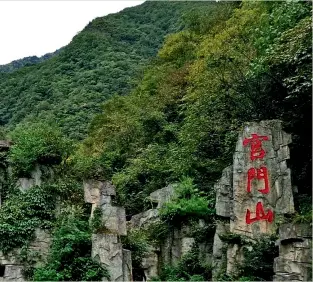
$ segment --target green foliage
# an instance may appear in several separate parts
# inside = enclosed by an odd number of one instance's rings
[[[39,123],[35,124],[24,124],[19,126],[10,134],[14,145],[10,149],[9,156],[9,160],[14,170],[17,175],[27,175],[34,169],[36,164],[46,164],[50,165],[59,164],[68,156],[72,149],[72,143],[62,136],[61,132],[56,128],[44,123]]]
[[[206,219],[214,215],[215,211],[213,207],[215,205],[209,205],[209,201],[208,197],[203,196],[192,182],[193,180],[190,178],[184,178],[175,188],[175,192],[177,196],[169,202],[164,204],[160,211],[160,215],[163,220],[170,222],[173,224],[180,224],[189,220],[194,219]]]
[[[29,66],[35,64],[37,64],[46,60],[58,54],[62,48],[52,53],[48,53],[40,57],[34,56],[27,57],[17,60],[15,60],[8,64],[4,65],[0,65],[0,72],[4,72],[5,73],[14,71],[25,66]]]
[[[24,193],[17,190],[9,196],[1,207],[0,212],[0,250],[7,254],[15,248],[21,247],[28,244],[33,238],[35,229],[38,228],[50,228],[54,217],[55,201],[53,195],[47,192],[44,187],[32,187]]]
[[[299,188],[300,194],[311,194],[311,139],[307,133],[311,131],[310,117],[311,113],[311,45],[310,6],[304,2],[257,2],[245,1],[240,4],[236,3],[218,3],[215,10],[211,6],[203,7],[200,12],[191,10],[186,15],[187,29],[168,36],[155,61],[145,72],[142,80],[136,89],[128,96],[114,97],[105,103],[102,113],[95,118],[90,129],[89,137],[85,141],[81,149],[95,175],[104,175],[112,180],[117,187],[120,204],[125,205],[128,216],[149,208],[145,199],[150,193],[171,183],[177,182],[184,176],[192,177],[199,190],[207,195],[212,194],[214,182],[220,177],[222,170],[231,163],[239,130],[244,122],[268,119],[283,119],[284,129],[293,136],[290,165],[294,182]],[[205,213],[201,208],[205,201],[201,198],[194,197],[191,201],[182,200],[182,204],[172,207],[172,217],[176,216],[175,211],[199,207],[198,214]],[[201,18],[206,18],[201,26]]]
[[[192,250],[181,258],[176,267],[172,266],[167,266],[163,268],[160,277],[160,281],[209,281],[211,278],[211,272],[212,270],[210,265],[203,265],[199,260],[199,251],[197,246],[193,246]]]
[[[274,245],[277,238],[276,236],[262,236],[258,241],[251,245],[252,249],[246,248],[248,247],[244,248],[244,260],[242,264],[239,268],[242,275],[238,276],[244,277],[248,277],[252,281],[271,281],[274,274],[273,268],[274,258],[278,256],[278,247]]]
[[[63,210],[55,228],[53,236],[53,241],[48,259],[48,263],[45,266],[35,269],[33,279],[35,281],[99,281],[104,277],[109,278],[108,272],[99,263],[92,260],[91,257],[91,232],[88,221],[83,215],[83,211],[80,209],[74,206]]]
[[[199,222],[192,222],[191,227],[191,238],[192,236],[195,240],[195,241],[197,244],[202,243],[210,244],[210,245],[213,251],[213,244],[215,232],[215,222],[212,222],[211,220],[206,222],[204,220],[203,225],[199,225]]]
[[[152,244],[157,245],[163,242],[169,236],[173,229],[171,225],[167,222],[166,222],[159,220],[158,221],[151,223],[146,227],[145,226],[144,231],[148,241]]]
[[[296,197],[295,198],[295,206],[297,211],[293,218],[293,222],[298,223],[312,223],[312,197],[304,194],[305,195],[299,195]]]
[[[245,236],[234,233],[229,232],[229,233],[224,234],[220,234],[219,236],[221,240],[229,244],[235,244],[240,245],[249,244],[249,240],[246,239],[249,239]]]
[[[99,233],[100,230],[104,228],[102,224],[102,217],[103,213],[101,208],[100,207],[96,207],[93,213],[93,217],[92,217],[90,225],[91,225],[91,228],[94,233]]]
[[[141,274],[143,270],[142,265],[142,260],[149,250],[148,239],[144,231],[137,229],[131,229],[127,236],[122,238],[123,248],[124,248],[131,251],[132,261],[133,277],[134,281],[136,281],[141,278]]]
[[[193,8],[200,11],[203,7],[214,6],[214,4],[185,2],[178,3],[169,1],[161,3],[147,1],[141,5],[129,8],[117,13],[94,19],[79,33],[74,37],[70,44],[64,47],[55,55],[39,63],[26,65],[10,73],[0,73],[0,125],[7,125],[11,128],[22,121],[57,121],[65,133],[72,138],[82,139],[86,136],[89,124],[93,117],[101,112],[101,104],[114,94],[125,95],[136,85],[146,64],[156,55],[158,49],[162,43],[165,35],[183,29],[183,24],[181,18],[183,14]],[[27,61],[34,61],[34,58],[25,59],[14,64],[23,64]]]

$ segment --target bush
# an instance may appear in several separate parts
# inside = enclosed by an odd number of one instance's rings
[[[203,195],[203,192],[199,192],[195,185],[192,182],[192,178],[184,178],[175,188],[176,196],[173,200],[167,203],[162,207],[160,211],[160,215],[162,219],[175,224],[179,224],[183,222],[189,221],[193,219],[208,219],[209,217],[214,215],[215,211],[209,197]]]
[[[199,251],[198,246],[194,245],[191,251],[182,257],[180,261],[178,262],[177,266],[167,267],[169,266],[163,268],[160,277],[161,281],[207,281],[211,280],[211,276],[212,270],[211,265],[205,265],[199,261]]]
[[[36,163],[53,165],[61,163],[62,160],[68,156],[72,149],[72,142],[62,136],[61,132],[57,128],[44,123],[38,123],[34,124],[22,124],[15,128],[15,129],[10,135],[14,144],[10,149],[9,156],[9,160],[14,170],[17,175],[28,175],[35,167]]]
[[[146,235],[144,231],[140,230],[133,229],[128,233],[127,237],[122,238],[123,246],[123,248],[127,249],[131,251],[132,261],[133,275],[134,281],[141,280],[142,280],[142,275],[143,271],[142,264],[142,259],[148,251],[148,243]]]
[[[48,263],[43,267],[35,269],[34,273],[33,280],[38,281],[100,281],[104,277],[109,278],[108,271],[99,264],[91,259],[91,232],[88,221],[84,218],[82,209],[71,207],[73,208],[68,208],[63,211],[57,224],[53,237],[53,241],[48,259]]]
[[[244,260],[242,264],[239,268],[241,274],[242,280],[247,278],[251,281],[272,281],[272,276],[274,275],[273,268],[274,258],[278,256],[278,247],[274,245],[277,238],[274,236],[262,236],[257,242],[251,245],[253,249],[244,248]],[[247,281],[246,279],[241,281]]]
[[[10,195],[1,207],[0,212],[0,250],[6,253],[16,248],[24,246],[33,239],[35,228],[44,228],[51,227],[51,223],[54,218],[55,201],[53,196],[42,187],[36,187],[38,186],[30,188],[27,192],[22,192],[18,190],[10,194]]]

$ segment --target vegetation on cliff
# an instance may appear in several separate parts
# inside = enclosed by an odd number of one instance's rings
[[[311,6],[305,2],[292,3],[278,2],[244,2],[238,7],[238,3],[223,3],[211,17],[206,15],[206,10],[194,14],[187,22],[188,29],[168,36],[155,61],[146,72],[139,86],[128,96],[115,96],[104,104],[103,112],[93,120],[88,137],[72,158],[78,172],[85,176],[112,179],[117,186],[121,203],[126,206],[129,215],[145,209],[145,198],[153,191],[170,183],[177,182],[184,176],[192,177],[199,190],[209,195],[213,184],[220,176],[221,170],[231,162],[237,132],[243,122],[267,119],[283,119],[285,130],[293,135],[290,165],[293,175],[293,184],[297,186],[300,194],[311,194],[311,140],[309,119],[311,114],[311,64],[312,60],[311,31]]]

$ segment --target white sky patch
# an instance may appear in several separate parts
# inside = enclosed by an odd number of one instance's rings
[[[30,56],[41,56],[47,53],[50,53],[68,44],[76,34],[80,31],[91,21],[95,18],[118,12],[125,8],[142,4],[145,1],[66,1],[0,1],[0,65],[5,64],[15,60]]]

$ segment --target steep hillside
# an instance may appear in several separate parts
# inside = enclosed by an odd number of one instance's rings
[[[158,60],[146,73],[139,87],[128,97],[115,97],[105,104],[103,113],[93,120],[91,133],[77,157],[77,164],[83,175],[93,174],[101,178],[112,178],[119,190],[122,203],[127,207],[130,214],[141,211],[145,205],[144,199],[151,192],[185,176],[192,177],[200,189],[209,194],[212,192],[212,185],[221,174],[221,170],[231,162],[234,145],[238,131],[243,122],[267,119],[280,119],[284,121],[285,129],[293,135],[290,164],[293,174],[293,182],[298,188],[300,194],[311,194],[311,125],[308,121],[311,115],[311,51],[310,6],[306,3],[245,3],[238,9],[233,9],[227,5],[222,6],[213,21],[208,17],[202,17],[195,14],[193,23],[187,30],[170,35],[158,55]]]
[[[312,236],[306,230],[312,223],[312,136],[312,72],[312,7],[310,2],[247,1],[239,2],[220,2],[214,3],[151,2],[92,22],[57,56],[37,65],[22,68],[15,72],[1,75],[1,124],[18,125],[6,136],[11,142],[0,141],[0,260],[0,269],[11,270],[12,265],[30,281],[98,281],[114,277],[121,282],[121,269],[133,269],[133,280],[144,281],[148,268],[151,281],[210,281],[213,275],[215,281],[270,281],[280,267],[286,277],[297,268],[287,268],[291,264],[305,266],[308,273],[311,259],[308,254]],[[248,130],[262,135],[266,131],[271,142],[264,166],[260,160],[251,163],[243,152],[244,141],[234,155],[236,140],[244,122],[278,119],[283,122],[276,121],[260,123],[261,127],[253,125]],[[49,235],[50,248],[41,253],[32,245],[43,232]],[[49,123],[54,118],[71,137],[82,138],[91,119],[88,137],[78,144]],[[20,264],[16,266],[4,257],[18,247]],[[250,159],[265,153],[256,142],[250,152]],[[228,225],[237,225],[239,215],[245,227],[235,234]],[[241,164],[228,169],[219,185],[214,186],[223,169],[233,163]],[[274,260],[278,255],[277,241],[284,245],[282,261]],[[245,206],[248,198],[257,205],[252,219],[249,207]],[[154,59],[149,62],[165,34],[171,31]],[[267,191],[257,189],[256,179],[264,181]],[[262,200],[265,208],[273,200],[273,212],[263,210]],[[251,221],[267,220],[246,230]],[[233,213],[236,203],[242,204],[239,213]],[[252,187],[255,193],[238,195]],[[132,262],[124,263],[130,252],[121,249],[130,250]],[[298,264],[294,260],[294,251],[299,252]],[[287,224],[284,234],[277,228]],[[248,131],[245,126],[245,133],[239,136],[241,142]],[[254,175],[250,179],[250,169],[255,166]],[[258,236],[246,239],[249,232]],[[311,280],[302,275],[298,280]],[[249,169],[245,175],[242,164]],[[126,236],[126,218],[129,226]],[[269,185],[274,193],[268,194]],[[222,263],[215,264],[215,257]],[[298,237],[298,231],[306,238]],[[35,123],[36,116],[41,122]],[[18,122],[33,121],[27,124]]]
[[[10,74],[0,74],[0,125],[14,126],[24,120],[31,121],[36,119],[57,122],[70,137],[79,139],[85,136],[88,124],[94,114],[99,113],[101,104],[114,94],[126,95],[135,84],[136,78],[140,77],[143,67],[156,53],[166,34],[182,29],[182,15],[193,9],[200,9],[204,6],[214,6],[214,3],[194,2],[147,2],[139,6],[126,9],[119,13],[93,20],[84,30],[74,37],[71,43],[62,50],[60,54],[42,63],[22,68]]]

